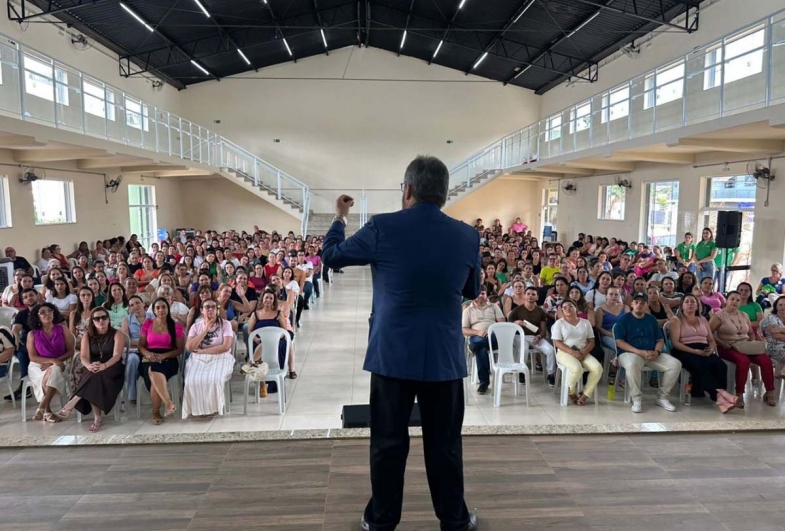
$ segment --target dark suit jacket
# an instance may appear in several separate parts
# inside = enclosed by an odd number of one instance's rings
[[[345,239],[344,225],[340,222],[333,223],[324,240],[322,258],[326,266],[335,269],[355,265],[371,265],[374,290],[369,339],[364,369],[383,376],[420,381],[444,381],[464,378],[467,373],[461,324],[463,298],[473,299],[478,296],[480,285],[479,233],[466,224],[448,217],[435,204],[424,203],[393,213],[376,215],[352,237]]]

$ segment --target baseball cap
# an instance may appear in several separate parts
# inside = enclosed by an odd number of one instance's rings
[[[631,295],[631,299],[634,300],[639,298],[644,300],[644,301],[648,302],[648,298],[645,292],[633,292]]]

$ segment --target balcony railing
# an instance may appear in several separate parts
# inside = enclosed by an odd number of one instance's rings
[[[307,210],[310,192],[307,185],[276,167],[214,132],[134,96],[5,36],[0,33],[0,114],[65,130],[116,142],[148,151],[247,175],[256,186],[272,191],[281,199],[303,210],[303,235],[307,227]]]
[[[649,71],[506,136],[474,155],[451,170],[450,190],[468,186],[475,177],[488,170],[502,170],[542,161],[689,125],[778,104],[785,102],[785,10],[780,10],[762,20],[746,26]]]

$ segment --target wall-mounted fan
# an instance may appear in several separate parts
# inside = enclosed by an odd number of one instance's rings
[[[760,163],[760,162],[751,161],[747,163],[747,174],[751,177],[755,179],[756,186],[766,190],[766,198],[763,205],[768,208],[769,202],[769,197],[771,182],[775,179],[775,175],[771,172],[770,168]]]
[[[24,168],[23,176],[19,178],[19,183],[23,185],[29,185],[34,182],[40,180],[45,179],[46,177],[45,171],[40,169],[29,167],[31,168]]]
[[[73,48],[79,51],[85,51],[93,47],[94,42],[83,34],[79,33],[79,34],[72,35],[70,40]]]
[[[577,187],[573,180],[566,180],[561,182],[561,191],[566,195],[574,195],[577,191]]]
[[[617,175],[614,179],[615,185],[623,188],[630,189],[633,187],[632,186],[631,182],[627,179]]]
[[[106,204],[109,204],[108,194],[109,192],[113,193],[117,192],[118,189],[123,180],[123,176],[120,174],[113,179],[107,181],[106,177],[104,174],[105,194],[105,200]]]

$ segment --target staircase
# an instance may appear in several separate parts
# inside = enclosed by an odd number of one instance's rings
[[[252,188],[259,196],[282,209],[286,212],[298,217],[303,213],[304,209],[302,201],[298,202],[297,198],[287,197],[283,191],[279,200],[278,195],[278,191],[262,182],[254,185],[254,178],[240,170],[229,168],[221,168],[223,176],[237,183],[239,179],[245,188]]]
[[[322,214],[312,213],[309,215],[308,228],[308,235],[320,236],[326,234],[332,224],[335,214]],[[361,214],[349,214],[347,218],[346,235],[347,237],[358,231],[361,227],[360,218],[361,220]]]
[[[487,184],[497,176],[502,173],[502,169],[489,169],[479,173],[469,181],[465,182],[449,191],[447,201],[447,205],[454,203],[469,194]]]

